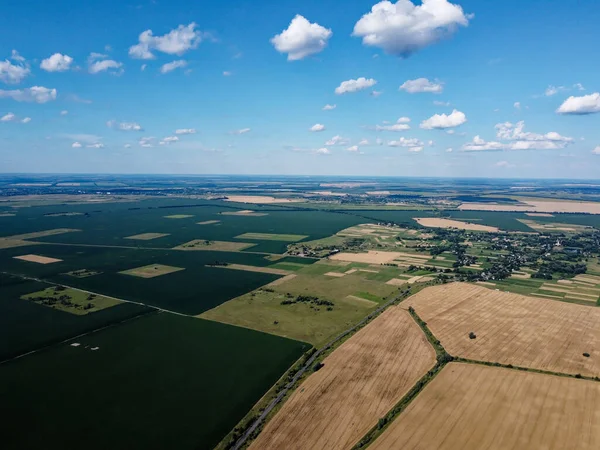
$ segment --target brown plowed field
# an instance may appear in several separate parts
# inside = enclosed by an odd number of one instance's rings
[[[511,450],[534,449],[557,450],[570,449],[587,450],[600,449],[600,383],[556,376],[469,364],[450,363],[417,397],[368,449],[375,450],[401,449],[406,450]]]
[[[292,450],[299,449],[349,449],[393,407],[407,392],[435,363],[435,353],[418,326],[405,310],[393,306],[343,344],[324,360],[324,366],[301,384],[249,448],[253,450],[262,449]]]
[[[450,354],[470,359],[508,364],[564,373],[600,376],[600,309],[541,298],[531,297],[488,289],[480,286],[462,283],[453,283],[429,288],[418,293],[401,305],[405,308],[412,304],[418,314]],[[469,339],[469,332],[476,333],[476,339]],[[582,353],[589,353],[591,357],[584,357]]]

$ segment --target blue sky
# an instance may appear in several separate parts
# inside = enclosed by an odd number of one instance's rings
[[[387,2],[340,0],[195,2],[31,1],[6,4],[0,23],[0,172],[308,174],[597,178],[600,171],[600,60],[596,57],[599,38],[600,6],[597,2],[436,0]]]

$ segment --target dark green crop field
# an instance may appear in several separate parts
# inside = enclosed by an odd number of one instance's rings
[[[20,298],[22,295],[45,289],[47,285],[33,281],[25,281],[0,274],[0,361],[8,359],[51,344],[56,343],[83,333],[126,320],[139,315],[147,313],[151,310],[142,306],[126,303],[88,315],[78,316],[37,304]]]
[[[11,273],[22,274],[127,300],[134,301],[190,315],[197,315],[226,301],[277,279],[280,275],[205,267],[216,262],[224,262],[258,266],[265,266],[275,264],[262,255],[249,253],[131,249],[51,245],[38,245],[0,250],[0,268]],[[153,278],[144,278],[118,273],[125,270],[146,266],[152,264],[159,264],[186,269]],[[14,259],[13,257],[31,253],[63,260],[46,265]],[[79,269],[93,270],[101,273],[89,277],[78,278],[64,274]]]
[[[249,330],[198,319],[181,317],[166,313],[157,313],[77,339],[78,347],[65,344],[0,365],[0,396],[3,413],[1,442],[3,449],[183,449],[212,449],[235,425],[301,354],[309,348],[307,344]]]

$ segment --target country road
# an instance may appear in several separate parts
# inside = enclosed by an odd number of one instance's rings
[[[311,368],[315,360],[332,346],[352,332],[361,327],[367,322],[380,313],[392,304],[402,298],[402,295],[393,298],[372,312],[359,322],[336,337],[319,350],[312,355],[301,369],[296,374],[293,378],[284,388],[269,404],[253,423],[238,440],[232,450],[239,450],[245,444],[249,437],[258,428],[268,415],[281,401],[289,391],[297,382],[302,377],[305,372]]]

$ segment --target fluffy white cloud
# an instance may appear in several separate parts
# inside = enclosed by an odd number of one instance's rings
[[[393,124],[389,124],[389,122],[383,122],[383,125],[377,125],[373,128],[377,131],[392,131],[397,132],[404,131],[410,129],[410,125],[408,125],[411,119],[407,117],[401,117]]]
[[[366,139],[361,139],[363,140],[359,141],[358,145],[360,146],[364,146],[369,145],[369,141]]]
[[[94,148],[98,149],[100,148],[104,148],[104,144],[100,142],[95,143],[86,145],[86,148]]]
[[[13,64],[8,60],[0,61],[0,81],[1,81],[7,84],[17,84],[19,83],[30,74],[30,69],[20,59],[18,64]]]
[[[545,134],[541,134],[524,131],[524,122],[521,121],[515,124],[508,122],[495,125],[497,138],[502,141],[508,142],[486,141],[479,136],[475,136],[472,142],[468,143],[463,146],[463,150],[468,151],[490,151],[513,150],[546,150],[563,149],[574,142],[573,138],[563,136],[556,132],[549,132]]]
[[[20,55],[19,52],[14,49],[13,48],[11,55],[11,59],[12,59],[19,62],[25,62],[25,58]]]
[[[306,57],[323,51],[327,45],[327,41],[333,35],[332,31],[316,23],[311,23],[304,17],[300,15],[296,15],[290,23],[287,29],[283,30],[281,34],[274,36],[270,41],[278,52],[288,54],[288,61],[300,60]]]
[[[391,147],[398,147],[415,148],[419,148],[422,150],[423,146],[423,142],[416,138],[406,138],[402,137],[396,140],[388,141],[387,145]]]
[[[320,132],[325,130],[325,126],[322,124],[317,123],[311,127],[310,127],[309,131],[314,132]]]
[[[122,73],[123,69],[122,68],[123,64],[114,60],[106,59],[107,55],[92,52],[88,58],[88,69],[89,73],[94,74],[101,72],[107,71],[114,74],[118,74]]]
[[[453,148],[447,148],[445,151],[448,153],[452,153],[453,152]]]
[[[327,111],[332,110],[336,108],[336,104],[330,105],[332,104],[326,104],[322,109],[322,110]]]
[[[545,134],[541,134],[524,131],[525,124],[524,121],[520,121],[515,124],[508,122],[497,124],[495,127],[497,131],[497,138],[503,140],[539,141],[571,142],[573,142],[573,138],[563,136],[556,132],[549,132]]]
[[[382,1],[374,5],[370,12],[366,14],[355,24],[353,34],[355,36],[362,37],[364,45],[379,47],[389,54],[406,57],[453,34],[461,26],[467,26],[473,15],[465,15],[461,6],[453,4],[445,0],[422,0],[422,4],[417,6],[409,0],[399,0],[394,4],[389,1]]]
[[[14,121],[16,118],[15,114],[11,112],[8,113],[0,118],[0,122],[5,122]]]
[[[60,113],[61,116],[66,116],[68,113],[68,111],[66,110],[62,110]]]
[[[189,128],[187,129],[177,129],[175,132],[175,134],[180,135],[195,134],[196,133],[196,129]]]
[[[383,91],[380,91],[374,90],[369,94],[372,96],[376,98],[383,94]]]
[[[179,137],[177,136],[168,136],[164,138],[158,143],[161,145],[167,145],[178,142],[179,141]]]
[[[452,113],[448,115],[444,114],[436,114],[429,118],[423,121],[420,125],[421,128],[426,129],[440,129],[451,128],[459,126],[467,122],[466,116],[464,113],[454,109]]]
[[[326,148],[320,148],[316,150],[315,153],[321,155],[327,155],[331,154],[330,150]]]
[[[431,81],[426,78],[419,78],[412,80],[408,80],[402,84],[399,88],[399,90],[403,90],[411,94],[416,93],[438,93],[438,94],[443,92],[443,83],[436,81]]]
[[[21,123],[25,124],[31,122],[32,119],[30,117],[26,117],[21,120]]]
[[[50,72],[60,72],[69,70],[70,66],[73,62],[73,58],[65,54],[55,53],[41,62],[40,67],[44,70]]]
[[[327,146],[342,145],[347,145],[350,141],[350,140],[339,135],[336,135],[330,139],[325,142],[326,147]]]
[[[78,142],[73,142],[71,146],[73,148],[81,148],[82,146],[82,144]]]
[[[122,131],[143,131],[143,127],[137,123],[131,122],[119,122],[115,120],[111,120],[106,123],[106,124],[109,128],[113,128]]]
[[[174,70],[178,68],[182,68],[186,67],[188,63],[184,60],[177,60],[172,62],[162,65],[160,69],[160,73],[165,74]]]
[[[335,89],[335,93],[339,95],[347,93],[351,93],[371,87],[378,82],[373,78],[368,79],[361,77],[357,79],[351,79],[343,82]]]
[[[580,83],[577,83],[573,85],[573,89],[575,89],[581,91],[585,90],[584,86]]]
[[[596,155],[600,155],[600,145],[596,147],[594,148],[596,149],[592,150],[592,153]]]
[[[423,151],[424,147],[420,146],[421,147],[412,147],[407,150],[410,152],[419,152]]]
[[[193,22],[186,26],[180,24],[177,28],[162,36],[154,36],[152,30],[147,30],[141,33],[138,38],[139,43],[129,48],[129,54],[132,58],[141,59],[154,59],[155,57],[152,51],[158,51],[169,54],[181,55],[187,51],[196,48],[202,40],[202,34],[200,30],[196,30],[196,24]]]
[[[30,88],[26,88],[18,90],[0,90],[0,98],[10,98],[20,102],[34,102],[42,104],[56,99],[57,95],[57,90],[39,86],[33,86]]]
[[[560,114],[577,114],[581,115],[586,114],[596,113],[600,112],[600,92],[595,93],[578,97],[574,96],[571,96],[561,104],[562,105],[555,111]]]
[[[346,150],[350,152],[358,152],[359,150],[359,149],[358,145],[355,145],[348,147]]]
[[[251,131],[251,128],[242,128],[242,129],[231,131],[230,134],[237,135],[245,134]]]
[[[515,109],[521,109],[521,103],[519,102],[515,102],[514,105],[513,105]]]
[[[153,147],[154,137],[142,137],[138,142],[141,147],[148,148]]]

